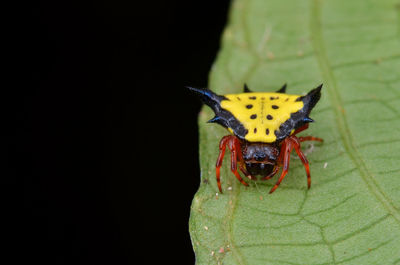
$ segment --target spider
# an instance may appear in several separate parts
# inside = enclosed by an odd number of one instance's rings
[[[267,180],[276,175],[282,167],[282,171],[279,178],[269,193],[274,192],[287,174],[289,169],[290,154],[294,149],[304,166],[307,174],[307,187],[311,188],[311,179],[309,163],[301,148],[301,143],[305,141],[313,141],[324,142],[321,138],[310,136],[298,137],[297,134],[307,129],[312,119],[308,117],[311,111],[320,99],[322,84],[309,92],[304,96],[286,94],[286,83],[277,92],[252,92],[245,83],[243,93],[219,95],[208,89],[203,89],[187,87],[199,96],[201,100],[213,110],[216,116],[207,122],[220,124],[228,130],[230,134],[222,138],[219,144],[219,153],[216,165],[216,178],[219,191],[222,193],[220,171],[227,146],[231,153],[231,170],[238,180],[245,186],[250,185],[239,175],[238,168],[249,180],[256,180],[256,175],[263,175],[262,180]]]

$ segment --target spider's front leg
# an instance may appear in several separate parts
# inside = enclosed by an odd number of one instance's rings
[[[239,168],[245,176],[251,180],[257,180],[257,178],[253,176],[248,172],[244,163],[244,160],[241,160],[239,157],[239,163],[240,161]]]
[[[270,194],[274,192],[278,187],[288,172],[289,168],[290,154],[294,147],[292,142],[288,136],[283,142],[281,147],[281,151],[280,155],[278,159],[278,165],[283,164],[283,168],[280,177],[274,186],[269,192]]]
[[[279,171],[280,167],[279,165],[275,165],[275,166],[270,174],[262,178],[262,180],[266,180],[270,179],[275,176],[275,174]]]
[[[283,164],[283,169],[281,175],[279,179],[275,185],[269,193],[274,192],[288,172],[289,167],[290,153],[294,149],[302,162],[305,168],[307,176],[307,180],[308,190],[311,186],[311,177],[310,172],[309,163],[305,155],[301,149],[300,143],[304,141],[316,141],[323,142],[323,139],[316,137],[310,136],[302,137],[298,137],[294,135],[308,128],[308,124],[302,127],[294,132],[294,134],[286,138],[283,142],[281,148],[281,154],[279,158],[278,164]]]
[[[243,159],[241,151],[240,142],[239,140],[236,136],[230,135],[226,136],[224,136],[221,140],[219,146],[220,152],[217,160],[216,167],[216,174],[217,184],[220,192],[222,193],[222,190],[220,178],[220,167],[221,169],[223,159],[225,154],[226,146],[227,145],[231,152],[231,170],[239,181],[243,184],[243,185],[248,186],[248,185],[241,177],[237,170],[237,166],[238,160],[239,158],[240,167],[242,171],[242,169]]]
[[[294,148],[297,154],[301,160],[305,168],[307,176],[307,180],[308,190],[311,186],[311,178],[310,174],[309,163],[305,155],[302,151],[300,145],[301,142],[308,141],[314,141],[323,142],[323,139],[318,137],[310,136],[298,137],[294,135],[299,132],[296,132],[291,136],[290,137],[294,145]],[[302,128],[308,128],[308,124]]]
[[[221,168],[224,156],[225,155],[226,145],[229,140],[229,137],[231,136],[224,136],[221,140],[219,146],[220,151],[217,159],[216,166],[216,178],[218,187],[220,192],[222,193],[221,181],[220,180],[220,168]]]
[[[316,141],[323,142],[323,139],[316,137],[311,136],[301,137],[291,136],[291,139],[293,143],[294,147],[294,148],[296,152],[303,164],[305,168],[307,176],[307,180],[308,190],[311,186],[311,179],[310,172],[309,163],[305,155],[302,151],[300,145],[301,142],[308,141]]]

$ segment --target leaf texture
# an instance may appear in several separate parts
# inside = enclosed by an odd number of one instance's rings
[[[242,186],[230,171],[229,152],[225,158],[221,174],[224,193],[219,195],[215,177],[215,162],[217,158],[219,139],[228,133],[219,126],[205,122],[213,116],[209,109],[203,108],[199,116],[201,175],[201,185],[193,200],[190,219],[190,232],[197,265],[211,264],[400,264],[400,0],[321,0],[299,1],[261,0],[237,0],[232,2],[229,21],[222,37],[222,46],[210,74],[210,88],[220,94],[240,93],[245,82],[254,92],[275,91],[288,82],[287,93],[303,94],[323,82],[322,98],[310,115],[316,122],[300,135],[311,135],[323,138],[325,143],[302,144],[310,163],[312,182],[311,190],[307,190],[306,173],[300,161],[293,152],[289,173],[274,194],[267,193],[277,180],[277,176],[267,181],[248,181],[249,187]]]

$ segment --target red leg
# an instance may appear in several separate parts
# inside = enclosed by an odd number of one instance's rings
[[[234,147],[231,151],[231,170],[239,181],[243,184],[243,185],[248,186],[248,185],[241,177],[237,170],[237,152],[235,148]]]
[[[311,179],[310,172],[309,163],[306,157],[302,151],[300,145],[301,142],[306,141],[316,141],[323,142],[323,139],[316,137],[310,136],[300,137],[296,137],[295,135],[307,129],[309,125],[308,123],[303,126],[295,130],[292,135],[286,138],[282,143],[281,149],[281,153],[278,159],[278,165],[283,164],[283,169],[280,177],[275,186],[271,189],[269,193],[274,192],[288,172],[289,167],[290,153],[294,149],[301,160],[306,170],[308,187],[309,189],[311,185]],[[264,178],[268,178],[268,176]]]
[[[251,180],[257,180],[257,178],[251,175],[247,170],[245,166],[244,160],[243,157],[241,150],[240,142],[238,141],[239,140],[235,141],[235,147],[237,151],[237,157],[239,164],[239,168],[245,176]]]
[[[300,147],[300,139],[295,136],[291,136],[293,137],[290,137],[292,142],[293,142],[294,148],[297,154],[301,160],[305,168],[307,176],[307,178],[308,190],[311,186],[311,178],[310,174],[309,163],[306,157],[302,151]]]
[[[220,151],[219,154],[216,164],[216,174],[217,184],[220,192],[222,193],[222,190],[220,178],[220,168],[221,168],[224,156],[225,155],[226,145],[229,140],[229,136],[226,136],[221,139],[219,146]]]
[[[303,137],[298,137],[298,138],[300,142],[309,141],[316,141],[323,142],[323,139],[321,138],[310,136],[307,136]]]
[[[283,154],[281,153],[282,157],[281,155],[280,160],[283,159],[283,169],[280,177],[273,188],[271,189],[269,193],[271,194],[272,193],[276,190],[286,175],[289,169],[290,154],[293,148],[293,145],[291,141],[289,136],[288,138],[286,138],[282,144],[282,150],[280,151],[284,153]]]
[[[281,149],[280,154],[277,160],[277,163],[271,174],[270,174],[263,178],[263,180],[267,180],[273,177],[280,169],[281,168],[285,153],[286,145],[287,141],[283,141],[281,147]]]
[[[300,141],[300,142],[307,141],[316,141],[323,142],[323,139],[321,138],[310,136],[307,136],[303,137],[298,137]],[[294,136],[299,133],[305,130],[309,127],[309,125],[308,123],[303,126],[297,129],[296,129],[292,135],[293,136]]]
[[[238,139],[237,138],[233,136],[230,141],[228,146],[231,152],[231,170],[239,181],[243,184],[243,185],[248,186],[248,185],[241,177],[237,170],[237,159],[239,159],[239,163],[241,164],[244,163],[241,151],[240,143]]]
[[[281,166],[276,165],[273,170],[270,174],[262,178],[262,180],[266,180],[271,179],[274,175],[275,177],[275,174],[279,171],[280,167]]]
[[[239,164],[242,172],[244,168],[242,169],[244,162],[241,151],[240,143],[238,138],[232,135],[227,135],[229,136],[226,136],[221,139],[219,147],[220,151],[217,161],[216,166],[216,177],[219,190],[222,194],[222,188],[220,178],[220,170],[224,156],[226,148],[226,144],[227,145],[231,152],[231,170],[239,181],[243,184],[243,185],[248,186],[248,185],[241,177],[237,170],[237,163],[239,159]],[[247,175],[250,176],[250,174]]]
[[[257,178],[253,176],[249,173],[245,167],[244,163],[240,163],[239,168],[244,175],[251,180],[257,180]]]
[[[305,130],[309,127],[309,125],[307,122],[306,124],[299,128],[295,130],[293,134],[291,135],[295,135]]]

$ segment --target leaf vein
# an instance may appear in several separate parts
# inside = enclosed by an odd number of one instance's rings
[[[394,60],[400,58],[400,54],[394,54],[394,55],[383,57],[377,58],[373,60],[368,60],[358,61],[348,62],[331,66],[331,69],[337,69],[341,68],[354,66],[358,65],[371,64],[376,64],[384,62],[382,61],[387,61]]]
[[[303,217],[306,217],[314,215],[328,211],[332,210],[343,204],[349,200],[357,196],[357,193],[355,193],[347,197],[343,200],[338,203],[331,206],[322,210],[316,211],[303,215]]]
[[[312,42],[316,55],[317,60],[323,76],[327,83],[329,98],[334,107],[335,105],[334,112],[343,144],[345,148],[348,152],[350,157],[356,165],[364,182],[365,182],[368,188],[389,214],[393,216],[398,223],[400,223],[400,212],[393,204],[393,203],[381,189],[373,177],[355,146],[354,141],[345,116],[341,110],[344,107],[337,87],[336,80],[334,75],[326,53],[324,40],[323,39],[321,19],[321,0],[312,0],[312,7],[310,21],[311,30],[313,37]]]
[[[374,221],[367,225],[361,228],[356,231],[354,231],[339,238],[332,241],[331,243],[334,245],[352,237],[361,233],[377,225],[382,222],[386,219],[392,215],[387,214],[383,216]]]
[[[346,262],[351,261],[358,258],[366,255],[373,251],[375,251],[391,242],[392,240],[392,239],[383,242],[379,244],[374,248],[367,249],[364,253],[363,251],[362,253],[347,259],[345,259],[339,262],[338,264],[340,264]]]

